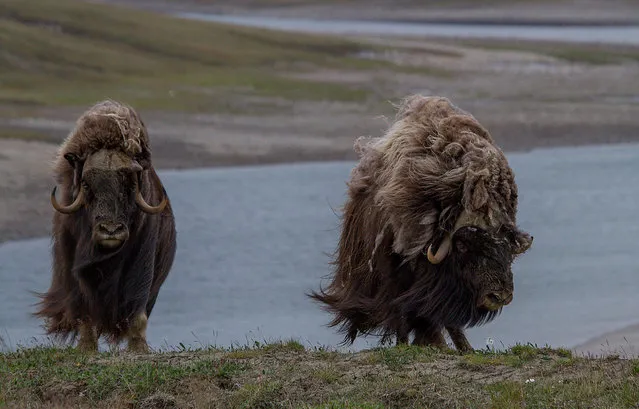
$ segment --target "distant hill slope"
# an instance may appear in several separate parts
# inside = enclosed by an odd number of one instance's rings
[[[281,73],[306,67],[341,67],[365,63],[352,56],[362,49],[358,44],[328,37],[295,35],[185,20],[123,7],[90,3],[77,0],[3,0],[0,5],[0,103],[84,105],[106,97],[119,98],[140,107],[204,109],[220,102],[229,88],[246,92],[286,97],[323,98],[350,100],[362,97],[363,91],[346,89],[341,85],[289,79]]]

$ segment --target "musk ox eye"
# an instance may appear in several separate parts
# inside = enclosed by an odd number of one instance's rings
[[[457,241],[455,245],[457,252],[462,253],[466,253],[468,249],[466,245],[461,241]]]

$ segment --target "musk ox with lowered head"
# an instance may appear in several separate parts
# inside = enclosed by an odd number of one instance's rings
[[[47,333],[63,338],[79,336],[79,348],[86,351],[97,351],[99,336],[105,336],[109,342],[118,343],[126,337],[129,351],[147,352],[146,326],[160,289],[172,266],[176,249],[176,233],[173,212],[163,185],[152,164],[148,133],[144,124],[133,108],[117,102],[108,100],[94,105],[79,118],[74,129],[60,147],[54,166],[55,179],[60,189],[56,200],[56,186],[50,194],[54,210],[52,234],[52,283],[47,293],[41,295],[40,309],[34,314],[45,319]]]
[[[354,144],[361,159],[352,172],[348,187],[348,197],[344,207],[341,233],[334,261],[334,275],[328,287],[309,295],[335,316],[329,326],[339,326],[339,331],[345,334],[344,343],[352,344],[359,334],[379,334],[383,343],[395,335],[398,343],[407,343],[412,332],[414,345],[446,346],[442,330],[446,329],[458,351],[473,350],[464,333],[464,328],[480,325],[493,319],[513,298],[513,278],[511,266],[516,256],[523,253],[531,246],[533,237],[516,226],[518,192],[513,173],[504,155],[487,132],[472,115],[456,107],[446,98],[417,96],[407,97],[400,106],[395,121],[382,138],[361,138]]]

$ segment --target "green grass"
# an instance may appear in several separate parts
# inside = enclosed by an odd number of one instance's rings
[[[599,359],[575,357],[567,350],[517,345],[506,351],[481,351],[464,355],[451,351],[439,352],[433,349],[410,346],[381,348],[355,353],[341,353],[309,349],[293,340],[268,344],[259,343],[241,348],[192,350],[182,347],[177,350],[145,355],[131,355],[120,352],[84,355],[71,348],[59,349],[40,347],[0,355],[0,406],[22,407],[27,403],[33,408],[47,407],[53,400],[64,407],[99,408],[150,407],[148,401],[179,402],[179,406],[242,408],[284,408],[329,409],[423,407],[478,408],[516,408],[583,407],[634,408],[639,401],[639,361],[614,358]]]
[[[600,374],[594,374],[566,384],[560,383],[552,385],[546,383],[530,382],[526,384],[509,381],[501,382],[490,385],[487,389],[491,395],[491,399],[495,408],[540,408],[557,407],[563,404],[572,403],[578,407],[635,408],[639,400],[639,390],[636,379],[630,379],[613,382]]]
[[[3,355],[0,361],[0,375],[3,393],[10,397],[19,395],[22,391],[28,391],[36,397],[44,398],[48,391],[62,385],[70,385],[74,388],[81,388],[88,403],[95,404],[109,398],[115,391],[125,391],[123,399],[134,399],[145,396],[162,389],[166,385],[187,377],[196,376],[223,384],[232,376],[245,368],[245,364],[207,357],[192,360],[184,364],[175,364],[151,360],[134,361],[118,360],[107,354],[99,363],[71,348],[60,350],[49,348],[38,348],[29,350],[20,350],[13,354]],[[116,360],[112,363],[108,362],[109,357]]]
[[[322,381],[326,383],[330,384],[338,382],[341,376],[340,372],[336,368],[332,366],[330,367],[316,370],[313,372],[313,376]]]
[[[437,350],[429,348],[425,348],[409,345],[400,345],[393,348],[379,348],[374,350],[375,354],[370,356],[370,362],[375,363],[381,363],[391,370],[396,371],[401,370],[407,365],[416,362],[430,362],[433,360]]]
[[[560,358],[555,363],[564,364],[573,360],[571,351],[564,349],[539,348],[533,345],[522,345],[518,344],[503,352],[479,351],[472,354],[465,355],[459,363],[461,366],[469,369],[480,368],[487,366],[501,366],[520,367],[536,359],[553,360],[553,356]]]
[[[360,101],[369,94],[366,89],[329,82],[306,81],[292,78],[285,74],[321,68],[362,69],[393,66],[389,63],[359,59],[354,55],[365,49],[362,45],[336,38],[276,32],[180,19],[142,11],[75,0],[5,0],[0,3],[0,104],[41,105],[85,105],[107,97],[120,99],[141,108],[176,109],[190,111],[201,111],[228,108],[230,100],[239,95],[274,96],[291,99],[327,99],[343,101]]]
[[[302,406],[302,408],[307,409],[386,409],[382,404],[376,403],[357,402],[349,401],[332,401],[326,403],[315,405]]]

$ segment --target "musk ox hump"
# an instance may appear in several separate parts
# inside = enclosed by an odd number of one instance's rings
[[[111,170],[128,169],[141,171],[142,169],[135,159],[132,158],[118,150],[111,150],[103,149],[96,152],[89,156],[85,162],[84,169],[87,170],[91,168],[98,169],[106,169]]]
[[[74,170],[65,156],[71,154],[83,159],[103,149],[112,150],[118,150],[129,156],[138,158],[142,161],[150,163],[150,145],[148,133],[144,124],[137,113],[132,107],[116,101],[106,100],[96,104],[83,113],[77,121],[75,127],[60,146],[54,168],[54,173],[59,176],[70,173]]]
[[[488,131],[475,119],[473,115],[453,104],[448,98],[437,96],[431,96],[413,95],[404,99],[398,107],[398,112],[396,116],[396,121],[407,119],[415,123],[420,123],[425,125],[437,123],[443,134],[456,135],[464,131],[468,131],[473,133],[492,143],[494,142]]]
[[[433,241],[434,235],[453,231],[463,211],[472,216],[472,223],[482,226],[496,227],[504,223],[514,223],[516,208],[517,190],[512,171],[503,153],[494,143],[489,133],[473,116],[453,105],[448,99],[440,97],[425,97],[417,95],[404,99],[399,108],[396,120],[381,138],[356,141],[356,148],[362,158],[352,174],[351,194],[356,187],[360,192],[370,192],[374,197],[375,206],[380,212],[378,231],[385,225],[390,224],[394,235],[393,250],[409,258],[417,257]]]

